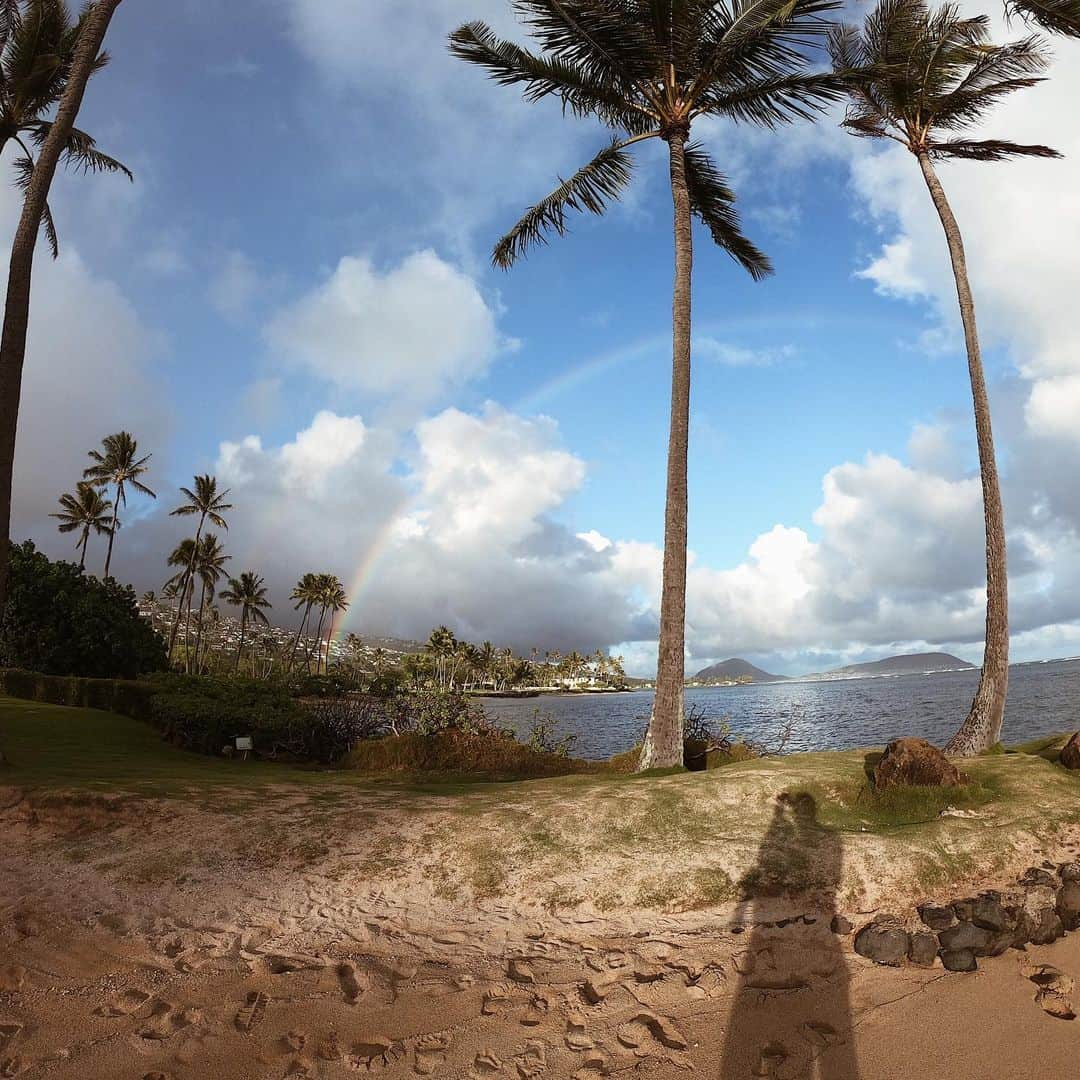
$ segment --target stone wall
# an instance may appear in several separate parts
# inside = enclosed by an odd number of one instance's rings
[[[1048,944],[1080,926],[1080,861],[1058,865],[1047,863],[1024,871],[1015,886],[1001,891],[991,891],[945,903],[926,902],[917,907],[921,925],[911,930],[896,916],[881,914],[859,929],[854,938],[855,952],[876,962],[897,967],[906,963],[929,967],[939,958],[947,971],[976,971],[978,958],[1000,955],[1010,948],[1021,948],[1029,944]]]

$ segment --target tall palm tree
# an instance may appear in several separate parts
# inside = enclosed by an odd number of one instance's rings
[[[197,547],[193,538],[187,538],[179,543],[167,558],[167,566],[179,568],[178,572],[173,575],[163,584],[163,595],[176,598],[178,618],[180,612],[184,610],[185,603],[189,603],[189,595],[193,591],[194,583],[190,568]],[[185,634],[185,663],[190,647],[190,634]]]
[[[224,563],[231,560],[231,556],[225,555],[217,536],[208,532],[195,546],[193,565],[194,576],[198,578],[201,584],[200,600],[194,657],[194,663],[188,662],[188,671],[201,671],[200,659],[204,622],[208,604],[212,604],[217,584],[224,572]],[[191,599],[189,595],[188,617],[190,622]]]
[[[221,592],[221,600],[241,608],[241,632],[233,671],[238,671],[244,643],[247,625],[250,622],[268,625],[268,619],[264,610],[272,607],[267,598],[267,591],[263,577],[252,571],[244,571],[239,579],[233,578],[229,580],[227,588]]]
[[[194,489],[183,487],[179,488],[185,498],[184,502],[170,512],[170,516],[200,516],[195,536],[195,546],[192,551],[193,560],[201,538],[203,528],[208,518],[216,527],[228,531],[228,525],[223,514],[234,507],[224,501],[229,496],[229,490],[218,493],[216,477],[208,475],[196,475],[194,479]],[[180,615],[178,610],[170,632],[169,655],[173,652],[180,621]],[[187,569],[190,576],[194,571],[193,562]]]
[[[104,571],[105,578],[109,577],[115,535],[119,525],[118,514],[121,506],[126,506],[127,490],[128,486],[139,492],[152,498],[156,498],[156,494],[138,479],[148,471],[148,463],[153,454],[138,456],[137,440],[128,432],[122,431],[105,437],[102,451],[94,450],[88,451],[93,464],[84,470],[84,477],[99,488],[114,485],[113,516]]]
[[[867,16],[863,30],[848,26],[836,28],[829,40],[835,68],[849,76],[852,99],[844,124],[854,135],[897,141],[915,157],[944,230],[953,270],[963,326],[974,411],[983,495],[986,543],[987,602],[984,659],[979,683],[967,718],[945,748],[949,753],[971,757],[995,743],[1000,735],[1007,691],[1009,638],[1006,539],[988,396],[962,236],[934,164],[942,160],[1000,161],[1015,157],[1057,157],[1056,151],[1042,145],[1022,145],[999,139],[977,140],[963,134],[1003,97],[1038,83],[1049,59],[1042,42],[1033,36],[998,47],[989,42],[988,20],[983,16],[963,19],[951,3],[932,11],[923,0],[884,0]]]
[[[58,528],[61,533],[69,533],[78,530],[80,534],[76,547],[80,552],[79,570],[84,570],[89,537],[92,530],[98,535],[111,534],[111,520],[112,502],[106,498],[90,483],[81,480],[77,485],[75,494],[65,493],[58,498],[62,511],[49,515],[61,521]]]
[[[541,47],[535,53],[500,39],[482,21],[464,25],[450,36],[452,54],[485,69],[498,83],[521,86],[525,100],[558,99],[569,112],[594,117],[616,134],[589,163],[531,208],[494,249],[494,264],[507,269],[531,247],[566,231],[568,210],[602,213],[629,185],[634,164],[628,148],[647,139],[666,142],[674,220],[673,367],[657,685],[652,716],[640,763],[641,768],[681,764],[682,751],[687,539],[687,456],[689,425],[691,341],[692,216],[698,217],[718,244],[757,280],[772,272],[768,259],[741,233],[731,188],[701,145],[690,141],[692,124],[701,117],[725,118],[769,127],[812,116],[841,92],[834,76],[811,73],[806,47],[820,40],[828,26],[821,16],[839,5],[839,0],[513,0],[513,7]]]
[[[295,601],[294,610],[304,609],[304,615],[293,641],[286,671],[291,671],[294,664],[296,654],[299,643],[307,626],[312,608],[318,602],[319,592],[319,575],[310,572],[304,574],[290,594],[290,600]]]
[[[110,21],[121,0],[99,0],[84,12],[75,46],[65,63],[63,86],[57,91],[55,112],[49,130],[44,135],[36,162],[27,181],[22,210],[11,248],[0,347],[0,611],[6,602],[8,580],[11,501],[15,450],[28,329],[33,259],[51,185],[62,155],[70,149],[71,138],[88,80],[100,62],[99,55]],[[4,45],[14,36],[21,20],[16,0],[5,0],[0,7],[0,37]]]
[[[454,634],[447,626],[441,626],[433,630],[425,647],[425,651],[432,656],[434,664],[434,673],[438,686],[442,689],[446,689],[447,677],[447,661],[453,654],[457,646],[457,642]]]
[[[322,597],[324,608],[330,617],[323,663],[325,675],[329,670],[330,647],[334,634],[334,619],[336,614],[347,609],[349,605],[344,587],[341,581],[335,575],[325,575]],[[320,653],[322,651],[320,642]]]

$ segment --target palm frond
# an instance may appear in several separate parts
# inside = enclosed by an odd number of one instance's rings
[[[735,195],[707,153],[697,144],[689,144],[684,148],[686,179],[689,191],[692,212],[710,231],[714,242],[746,269],[755,280],[760,280],[774,272],[770,260],[742,233],[735,203]]]
[[[930,151],[931,157],[964,159],[982,161],[1001,161],[1016,157],[1062,158],[1062,154],[1052,148],[1043,145],[1019,144],[1004,140],[973,140],[956,139],[932,144]]]
[[[842,99],[847,91],[847,83],[840,74],[828,73],[797,74],[750,83],[731,90],[724,89],[704,95],[700,100],[701,113],[727,117],[738,122],[748,122],[771,128],[800,119],[813,120],[830,104]]]
[[[472,22],[461,27],[450,35],[450,52],[457,58],[484,68],[495,81],[505,86],[522,85],[525,101],[535,102],[549,96],[557,97],[577,115],[597,114],[612,126],[625,126],[632,121],[626,114],[634,111],[618,88],[591,75],[575,63],[555,57],[539,56],[499,38],[484,22]]]
[[[121,162],[97,149],[95,139],[77,128],[73,128],[64,151],[64,159],[66,164],[84,173],[121,173],[133,182],[134,177],[130,169]],[[44,142],[52,128],[52,122],[47,120],[38,120],[28,127],[31,139],[40,147]]]
[[[1035,24],[1048,31],[1070,37],[1080,37],[1080,0],[1008,0],[1006,7],[1007,12]]]
[[[605,211],[609,202],[617,198],[627,186],[632,178],[633,160],[626,150],[625,143],[615,140],[569,179],[561,181],[558,187],[528,211],[511,231],[498,242],[493,253],[494,265],[507,269],[532,246],[547,242],[547,235],[551,230],[562,236],[567,231],[566,218],[567,211],[589,212],[599,215]]]
[[[25,195],[29,187],[33,174],[35,162],[27,153],[16,158],[13,163],[16,173],[16,185]],[[51,210],[47,202],[43,207],[41,223],[53,258],[58,258],[59,253],[58,236]]]

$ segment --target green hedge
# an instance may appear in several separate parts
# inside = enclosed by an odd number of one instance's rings
[[[72,676],[58,676],[14,669],[0,669],[0,695],[67,706],[98,709],[116,713],[140,720],[151,720],[151,701],[159,688],[149,683],[124,680],[84,678]]]

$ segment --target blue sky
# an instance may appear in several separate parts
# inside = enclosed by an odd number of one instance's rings
[[[158,587],[177,526],[164,512],[194,471],[215,471],[234,489],[233,565],[266,573],[284,618],[286,589],[305,570],[326,568],[357,585],[350,620],[356,630],[417,635],[444,619],[464,634],[544,647],[617,648],[644,674],[653,663],[668,414],[671,257],[670,202],[659,147],[641,154],[632,195],[602,219],[585,219],[507,274],[489,268],[488,251],[517,213],[602,145],[604,133],[549,106],[530,106],[444,54],[445,33],[477,16],[516,34],[506,0],[290,0],[210,6],[190,0],[159,9],[122,4],[107,39],[114,64],[91,85],[80,123],[135,169],[138,179],[61,177],[53,198],[66,251],[58,265],[39,265],[17,483],[16,526],[58,555],[67,548],[45,515],[76,477],[86,449],[123,424],[153,453],[160,506],[133,504],[117,567],[141,588]],[[700,132],[738,189],[745,227],[775,260],[777,276],[759,285],[697,233],[691,502],[690,669],[738,653],[791,672],[933,644],[977,660],[981,649],[979,511],[967,380],[943,243],[913,162],[845,136],[835,117],[775,133],[717,126]],[[1026,658],[1080,651],[1079,497],[1067,479],[1080,458],[1072,417],[1080,399],[1075,333],[1058,302],[1080,237],[1074,165],[1045,163],[958,167],[943,173],[967,233],[994,394],[1013,540],[1015,654]],[[986,129],[1080,149],[1069,103],[1078,88],[1080,47],[1060,44],[1054,81],[1012,104]]]

